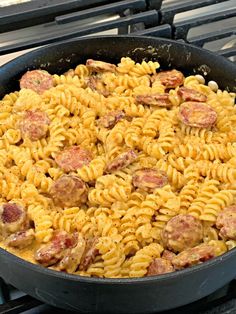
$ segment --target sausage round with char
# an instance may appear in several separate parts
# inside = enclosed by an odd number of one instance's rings
[[[216,256],[213,247],[207,244],[201,244],[197,246],[192,248],[187,249],[177,255],[172,261],[172,263],[175,269],[178,270],[193,266],[199,264],[208,260]]]
[[[25,112],[22,120],[19,125],[21,132],[23,138],[28,138],[33,141],[35,141],[43,138],[46,136],[48,129],[48,125],[50,124],[50,120],[47,115],[46,113],[36,110],[38,111],[27,111]]]
[[[61,260],[64,256],[66,252],[66,250],[76,246],[78,241],[78,235],[77,233],[69,234],[67,232],[63,231],[56,231],[53,236],[51,242],[45,245],[38,249],[35,253],[35,260],[39,263],[45,266],[53,265],[54,264]]]
[[[79,177],[71,175],[64,175],[59,178],[59,179],[55,181],[50,190],[50,194],[52,197],[55,203],[61,206],[65,206],[69,207],[74,206],[79,206],[87,201],[88,189],[84,181],[82,181]]]
[[[82,257],[84,253],[86,244],[84,238],[80,235],[79,234],[77,243],[75,247],[71,247],[73,248],[67,250],[63,258],[60,262],[59,265],[59,269],[67,271],[68,273],[72,273],[75,272],[79,265]]]
[[[168,250],[164,250],[162,254],[162,258],[170,261],[171,263],[174,257],[175,259],[176,254]]]
[[[98,242],[98,238],[91,238],[86,240],[86,246],[83,257],[82,257],[80,265],[80,270],[86,271],[89,267],[94,261],[97,255],[99,255],[99,251],[96,247],[96,245]]]
[[[165,107],[168,108],[172,106],[172,104],[170,100],[169,101],[169,96],[168,92],[163,94],[137,95],[135,98],[136,102],[141,104],[153,106]]]
[[[67,172],[73,171],[78,169],[85,165],[87,165],[91,162],[92,158],[92,157],[91,153],[87,150],[81,147],[77,146],[74,146],[66,148],[58,154],[55,158],[56,163],[57,163],[60,168]]]
[[[216,222],[216,226],[219,230],[220,229],[219,235],[224,239],[229,239],[236,240],[236,205],[232,205],[232,206],[225,208],[218,216]]]
[[[188,101],[190,102],[185,102],[180,105],[179,112],[179,117],[182,122],[186,125],[193,127],[206,128],[213,126],[215,124],[217,117],[217,113],[210,107],[205,103],[200,102]]]
[[[130,164],[135,160],[136,160],[137,156],[137,154],[132,150],[130,150],[117,156],[111,163],[107,165],[106,172],[108,172],[108,173],[116,171],[122,169],[126,167]]]
[[[161,258],[155,258],[151,263],[148,268],[146,276],[152,276],[159,275],[172,272],[174,271],[174,268],[169,260]]]
[[[25,211],[23,207],[17,204],[13,203],[7,203],[0,206],[0,230],[3,235],[6,235],[10,233],[14,233],[16,232],[24,229],[26,222],[26,215]]]
[[[24,248],[28,246],[32,243],[35,238],[35,234],[33,229],[28,229],[30,230],[23,231],[19,231],[13,234],[6,238],[6,244],[11,247],[19,248],[20,249]]]
[[[167,174],[164,171],[158,170],[151,168],[146,168],[135,171],[135,172],[132,178],[133,185],[138,188],[142,189],[150,193],[151,192],[156,188],[160,188],[167,184],[168,182]]]
[[[86,66],[90,69],[95,72],[107,72],[105,71],[111,72],[115,72],[116,70],[116,66],[113,64],[101,61],[90,59],[89,58],[86,62]]]
[[[107,128],[113,128],[117,122],[124,118],[125,117],[125,113],[123,111],[119,110],[111,112],[110,112],[104,116],[99,119],[98,122],[98,126],[104,127]]]
[[[176,252],[180,252],[188,248],[193,247],[197,245],[202,241],[203,237],[203,227],[200,221],[196,218],[190,215],[186,214],[187,215],[181,214],[170,219],[167,223],[165,227],[162,232],[162,240],[165,247],[170,250]]]
[[[20,88],[22,89],[24,88],[33,90],[39,94],[41,94],[45,91],[53,87],[53,78],[47,71],[43,70],[31,70],[33,71],[28,71],[21,77],[20,82]]]
[[[167,71],[163,71],[156,74],[152,77],[153,82],[154,81],[158,81],[167,88],[175,88],[178,86],[182,85],[184,80],[184,75],[179,71],[174,69],[174,70]]]
[[[109,92],[106,88],[106,86],[98,76],[99,75],[92,75],[94,76],[90,76],[87,80],[87,86],[93,90],[96,91],[105,97],[109,96]]]
[[[184,87],[180,87],[177,92],[180,97],[185,101],[191,101],[202,102],[206,102],[207,98],[205,95],[193,89],[188,88]]]

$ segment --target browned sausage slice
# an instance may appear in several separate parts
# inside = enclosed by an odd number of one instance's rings
[[[87,80],[87,86],[93,90],[96,91],[105,97],[109,96],[109,92],[106,88],[106,86],[101,80],[98,76],[99,75],[91,75]]]
[[[162,258],[170,261],[171,263],[174,257],[175,259],[176,254],[168,250],[164,250],[162,254]]]
[[[0,230],[3,235],[5,235],[9,233],[13,233],[22,230],[25,226],[26,219],[26,215],[25,211],[23,207],[17,204],[13,203],[7,203],[0,206]]]
[[[45,266],[53,265],[54,264],[63,258],[65,253],[66,253],[66,249],[72,248],[72,247],[76,246],[78,239],[78,235],[77,233],[71,234],[66,233],[68,232],[62,231],[56,231],[50,243],[47,244],[38,249],[35,253],[35,260],[41,264]]]
[[[92,157],[91,153],[87,150],[81,147],[77,146],[74,146],[66,148],[58,154],[55,158],[55,160],[59,167],[63,169],[66,172],[73,171],[78,169],[85,165],[87,165],[91,162],[92,158]]]
[[[108,165],[107,164],[106,172],[111,172],[116,171],[122,169],[126,167],[130,164],[135,160],[136,160],[137,156],[137,154],[132,150],[130,150],[126,152],[119,155]]]
[[[86,241],[86,247],[84,255],[82,258],[80,266],[80,270],[82,270],[86,271],[89,267],[94,261],[97,255],[99,255],[99,251],[96,247],[98,240],[97,238],[91,238]]]
[[[216,222],[216,226],[219,230],[220,229],[219,235],[224,239],[229,239],[236,240],[236,205],[234,205],[224,209],[218,216]]]
[[[48,129],[48,125],[50,124],[50,120],[47,115],[46,113],[36,110],[38,111],[27,111],[25,112],[22,120],[19,125],[21,132],[23,138],[28,138],[33,141],[35,141],[43,138],[46,136]]]
[[[154,81],[158,80],[163,85],[167,88],[175,88],[178,86],[182,85],[184,80],[184,75],[180,71],[173,69],[174,70],[167,71],[163,71],[156,74],[152,77],[153,82]]]
[[[170,219],[163,230],[162,235],[162,239],[165,247],[170,250],[176,252],[180,252],[188,248],[193,247],[197,245],[202,241],[203,237],[203,228],[201,222],[196,218],[190,215],[186,214],[187,215],[181,214]]]
[[[146,276],[151,276],[160,275],[165,273],[169,273],[174,271],[174,268],[169,260],[161,258],[155,258],[151,263],[148,268],[148,270]]]
[[[1,206],[1,218],[3,223],[12,223],[17,221],[21,218],[24,213],[24,211],[21,206],[18,205],[14,203],[6,203]]]
[[[69,273],[71,273],[75,272],[79,265],[85,249],[86,243],[82,236],[80,235],[79,234],[77,245],[66,251],[65,255],[61,261],[60,260],[59,268],[60,270],[64,270],[68,272]]]
[[[107,128],[113,128],[117,122],[124,118],[125,117],[125,113],[123,111],[119,110],[111,112],[110,112],[104,116],[99,119],[98,121],[98,125]]]
[[[212,126],[215,124],[217,117],[217,113],[210,107],[205,103],[199,102],[192,102],[188,101],[190,102],[185,102],[180,105],[179,114],[180,120],[185,124],[192,127],[207,128]]]
[[[19,231],[13,234],[6,238],[6,244],[11,247],[15,247],[20,249],[24,248],[28,246],[32,243],[35,238],[34,230],[32,229],[28,229],[30,230],[23,231]]]
[[[197,246],[196,247],[187,249],[184,251],[180,253],[172,260],[172,264],[174,265],[175,269],[179,270],[182,269],[196,265],[206,261],[216,256],[213,247],[207,244],[201,244]]]
[[[135,172],[132,178],[133,185],[148,192],[152,192],[155,188],[160,188],[167,184],[168,182],[167,174],[164,171],[158,170],[151,168],[146,168],[135,171]]]
[[[33,71],[28,71],[24,74],[20,80],[20,86],[21,90],[23,88],[31,89],[38,93],[38,94],[42,94],[45,91],[53,87],[53,79],[52,77],[47,71],[43,70],[31,70]]]
[[[99,72],[104,72],[106,71],[111,72],[115,72],[116,70],[116,66],[113,64],[101,61],[90,59],[89,58],[86,62],[86,66],[92,70],[92,71]]]
[[[59,179],[55,181],[50,190],[50,194],[52,197],[55,203],[63,207],[65,206],[69,207],[74,206],[78,206],[87,201],[88,189],[84,181],[82,181],[79,177],[70,175],[64,175],[59,178]]]
[[[153,94],[137,95],[135,98],[136,102],[141,104],[153,106],[165,107],[168,108],[172,106],[172,104],[170,100],[169,99],[169,94],[167,93],[163,93],[165,94]]]
[[[193,89],[188,88],[184,87],[180,87],[177,92],[180,97],[185,101],[193,101],[202,102],[206,102],[207,98],[205,95]]]

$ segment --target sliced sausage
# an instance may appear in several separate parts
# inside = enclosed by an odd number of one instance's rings
[[[123,111],[119,110],[111,112],[102,117],[98,120],[98,125],[102,127],[109,128],[113,128],[117,122],[124,118],[125,117],[125,113]]]
[[[132,178],[133,185],[138,188],[142,189],[150,193],[151,192],[156,188],[160,188],[167,184],[168,182],[167,174],[163,171],[151,168],[143,168],[145,169],[136,170]]]
[[[180,105],[179,112],[179,117],[182,122],[186,125],[193,127],[206,128],[213,126],[215,124],[217,117],[217,113],[210,107],[205,103],[199,102],[193,102],[188,101],[190,102],[185,102]]]
[[[86,243],[84,239],[81,235],[79,235],[77,245],[74,247],[70,249],[68,249],[63,258],[60,262],[59,265],[59,269],[67,271],[68,273],[72,273],[75,272],[79,265],[82,257],[84,253],[85,249]]]
[[[81,270],[86,271],[89,267],[94,261],[97,255],[99,255],[99,251],[96,247],[97,242],[98,244],[98,239],[96,238],[91,238],[86,241],[86,245],[85,252],[81,260],[80,269]]]
[[[203,237],[203,227],[199,219],[187,214],[180,214],[170,219],[167,223],[165,227],[162,232],[162,240],[165,247],[170,250],[176,252],[180,252],[188,248],[193,247],[197,245],[202,241]]]
[[[229,239],[236,240],[236,205],[234,205],[224,209],[218,216],[216,222],[216,226],[219,230],[220,229],[219,235],[224,239]]]
[[[184,87],[180,87],[177,92],[180,97],[185,101],[191,101],[202,102],[206,102],[207,98],[205,95],[193,89],[188,88]]]
[[[148,268],[146,276],[152,276],[159,275],[172,272],[174,271],[174,268],[169,260],[161,258],[155,258],[151,263]]]
[[[64,175],[59,178],[59,179],[55,181],[50,190],[50,194],[52,197],[55,203],[63,207],[65,206],[69,207],[74,206],[79,206],[87,201],[88,189],[84,181],[82,181],[79,177],[71,175]]]
[[[162,254],[162,258],[170,261],[171,263],[174,257],[175,259],[176,254],[168,250],[164,250]]]
[[[78,235],[77,233],[69,234],[67,232],[63,231],[56,231],[53,236],[51,242],[45,245],[38,249],[35,253],[35,260],[41,264],[45,266],[53,265],[63,258],[66,251],[68,249],[76,246],[78,239]]]
[[[30,230],[23,231],[19,231],[13,234],[6,238],[6,244],[11,247],[15,247],[20,249],[24,248],[28,246],[33,242],[35,238],[35,234],[33,229],[28,229]]]
[[[27,111],[25,112],[22,120],[19,125],[21,132],[23,138],[28,138],[33,141],[35,141],[43,138],[47,136],[46,135],[48,130],[48,125],[50,124],[50,120],[47,115],[47,114],[38,110],[36,111]]]
[[[111,172],[116,171],[122,169],[126,167],[130,164],[135,160],[136,160],[137,156],[137,154],[132,150],[130,150],[117,156],[111,163],[107,165],[106,172]]]
[[[174,70],[167,71],[163,71],[156,74],[152,77],[152,80],[155,81],[160,81],[162,85],[163,85],[167,88],[175,88],[178,86],[182,85],[184,80],[184,76],[182,72],[179,71],[174,69]]]
[[[168,108],[172,106],[172,104],[170,100],[169,99],[169,94],[167,93],[163,93],[165,94],[153,94],[137,95],[135,98],[136,102],[141,104],[153,106],[165,107]]]
[[[101,80],[98,76],[92,75],[87,80],[87,86],[93,90],[96,91],[101,94],[105,97],[109,96],[109,92],[106,88],[106,86]]]
[[[86,62],[86,66],[90,69],[95,72],[104,72],[106,71],[111,72],[115,72],[116,70],[116,65],[109,63],[97,60],[89,59]]]
[[[201,244],[197,246],[196,247],[187,249],[184,251],[180,253],[172,260],[172,264],[173,264],[176,270],[178,270],[193,266],[199,264],[208,260],[216,256],[213,247],[207,244]]]
[[[5,235],[19,231],[24,229],[26,221],[26,215],[25,211],[23,207],[17,204],[13,203],[7,203],[0,206],[0,229],[2,234]]]
[[[85,165],[87,165],[91,162],[92,158],[92,157],[91,153],[87,150],[81,147],[77,146],[74,146],[66,148],[58,154],[55,158],[55,160],[59,167],[63,169],[66,172],[73,171],[78,169]]]
[[[24,88],[33,90],[39,94],[41,94],[45,91],[53,87],[53,78],[47,71],[43,70],[31,70],[33,71],[28,71],[21,77],[20,82],[20,88],[22,89]]]

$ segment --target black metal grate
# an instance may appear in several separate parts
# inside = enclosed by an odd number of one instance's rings
[[[223,11],[225,12],[209,13],[208,15],[196,18],[197,17],[190,18],[173,24],[174,30],[174,38],[179,39],[181,38],[186,40],[188,32],[190,28],[198,26],[203,24],[207,24],[216,21],[223,20],[227,18],[234,17],[236,16],[236,8],[230,8]]]
[[[232,17],[236,17],[236,7],[222,9],[218,12],[209,10],[207,14],[195,17],[187,14],[192,10],[204,7],[212,8],[216,5],[224,2],[227,3],[227,0],[178,0],[169,2],[164,0],[122,0],[118,1],[112,0],[34,0],[34,1],[23,3],[19,5],[14,5],[0,9],[0,54],[4,54],[28,48],[40,46],[54,42],[106,31],[108,30],[117,29],[119,34],[130,34],[155,36],[178,39],[183,39],[188,42],[199,46],[203,46],[208,43],[214,40],[227,37],[231,35],[235,35],[235,27],[231,27],[227,29],[223,29],[190,38],[187,37],[189,30],[197,26],[211,23],[215,21],[224,20]],[[35,24],[39,25],[44,24],[36,35],[29,36],[13,39],[14,34],[11,30],[24,28],[28,26],[34,27]],[[218,53],[229,57],[236,56],[236,48],[232,47]],[[116,14],[119,18],[93,22],[94,18],[102,20],[106,16],[111,16]],[[179,14],[184,12],[188,15],[184,19],[175,21],[175,17]],[[75,24],[79,21],[79,25]],[[17,37],[18,33],[14,35]]]
[[[0,8],[0,32],[7,32],[7,31],[25,27],[47,22],[52,21],[59,14],[64,14],[67,12],[94,7],[97,5],[101,5],[109,3],[116,3],[116,0],[111,1],[107,0],[48,0],[35,0],[28,2],[9,6]]]
[[[119,18],[120,19],[106,22],[102,22],[95,25],[90,25],[85,27],[81,27],[80,29],[73,30],[63,34],[59,33],[58,34],[54,34],[49,37],[45,34],[46,36],[39,38],[38,37],[28,41],[26,40],[22,42],[18,43],[10,44],[7,46],[1,48],[0,52],[4,53],[8,53],[17,51],[23,49],[34,47],[64,40],[69,39],[74,37],[83,36],[115,28],[121,28],[129,26],[138,23],[142,23],[147,24],[152,23],[158,20],[158,14],[154,9],[149,11],[135,14]]]
[[[160,12],[161,16],[161,19],[162,23],[167,23],[172,24],[175,16],[176,14],[188,11],[206,6],[226,1],[224,0],[198,0],[190,1],[182,0],[178,0],[178,1],[167,4],[164,2]]]

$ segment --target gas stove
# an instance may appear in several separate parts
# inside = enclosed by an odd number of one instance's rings
[[[214,51],[236,63],[236,0],[230,0],[122,0],[118,1],[110,0],[0,0],[0,65],[19,55],[37,47],[60,41],[83,36],[98,35],[112,35],[119,34],[152,36],[168,38],[187,42]],[[236,280],[235,280],[206,298],[180,308],[165,312],[165,314],[231,314],[236,313]],[[0,313],[12,314],[23,313],[27,314],[44,313],[65,313],[65,311],[51,307],[17,290],[0,280]]]

